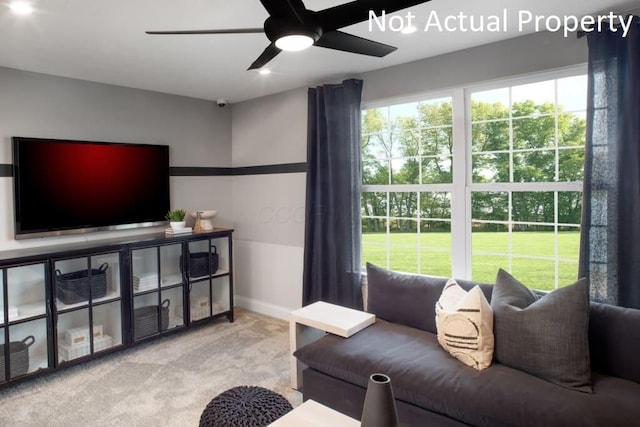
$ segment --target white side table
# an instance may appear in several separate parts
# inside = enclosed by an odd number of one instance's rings
[[[302,371],[305,366],[294,357],[293,353],[299,348],[323,336],[326,332],[347,338],[369,326],[375,322],[375,315],[361,311],[324,302],[317,302],[293,311],[290,318],[291,382],[291,388],[300,389],[302,385]]]
[[[312,400],[308,400],[301,405],[269,425],[269,427],[360,427],[360,422],[343,414],[325,406]]]

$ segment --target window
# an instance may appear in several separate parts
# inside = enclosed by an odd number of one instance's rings
[[[504,268],[529,285],[538,289],[550,290],[572,282],[577,278],[586,113],[586,77],[582,69],[479,87],[462,88],[409,102],[366,106],[362,113],[362,260],[400,271],[465,278],[493,283],[498,268]]]
[[[363,111],[362,120],[362,169],[363,188],[362,199],[363,259],[397,270],[438,275],[451,275],[451,194],[453,178],[453,138],[452,97],[445,97]]]

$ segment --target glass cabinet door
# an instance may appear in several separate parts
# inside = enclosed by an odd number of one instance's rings
[[[182,244],[168,244],[170,245],[157,246],[132,250],[133,317],[132,322],[134,339],[135,341],[177,328],[184,326],[183,309],[184,277],[182,271]]]
[[[54,262],[55,280],[57,347],[57,362],[62,363],[110,349],[123,344],[120,253],[95,254],[88,256],[57,260]]]
[[[5,304],[4,277],[4,270],[0,270],[0,327],[4,325],[8,320],[6,317],[10,314],[6,310]]]
[[[47,318],[40,319],[16,324],[11,324],[8,329],[9,335],[9,346],[10,374],[9,378],[11,379],[49,367],[48,358]]]
[[[121,293],[119,253],[110,253],[83,257],[59,260],[54,262],[56,307],[58,311],[76,308],[89,304],[95,304],[120,298]]]
[[[91,258],[91,271],[100,274],[104,271],[105,275],[105,289],[93,297],[93,303],[98,303],[120,298],[121,296],[121,282],[120,259],[120,253],[110,253],[108,254],[93,255]]]
[[[89,325],[90,311],[88,305],[87,307],[66,312],[58,313],[57,322],[58,363],[67,362],[91,354],[91,333]]]
[[[47,270],[44,262],[33,264],[8,267],[0,270],[0,382],[15,378],[49,368],[48,349],[48,314],[47,307],[46,274]]]
[[[7,356],[5,354],[8,350],[5,345],[6,328],[3,324],[0,328],[0,383],[5,382],[7,377],[10,376],[9,371],[9,366],[5,362]]]
[[[96,305],[74,310],[58,313],[57,318],[57,345],[58,363],[68,362],[86,356],[104,351],[122,344],[121,309],[121,301]]]
[[[39,264],[11,267],[7,269],[7,306],[9,322],[19,321],[46,315],[46,291],[45,276],[46,272],[44,262]]]
[[[221,314],[230,312],[230,275],[229,240],[225,237],[206,239],[189,242],[189,261],[187,270],[189,274],[189,305],[190,321],[193,322]]]
[[[182,244],[173,244],[175,245],[161,246],[160,249],[160,266],[161,288],[170,288],[174,286],[182,286],[183,282],[182,265]]]

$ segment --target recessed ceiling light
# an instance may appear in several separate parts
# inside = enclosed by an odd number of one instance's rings
[[[401,31],[402,34],[411,34],[416,32],[417,30],[418,29],[414,26],[410,25],[409,26],[405,26]]]
[[[18,15],[28,15],[32,13],[33,12],[33,8],[29,3],[22,1],[15,1],[10,4],[9,7],[12,11],[14,13]]]
[[[262,69],[258,72],[262,75],[267,75],[271,74],[271,70],[269,69]]]

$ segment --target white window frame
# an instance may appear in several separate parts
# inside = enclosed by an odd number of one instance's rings
[[[394,193],[414,192],[418,193],[425,192],[444,192],[451,193],[453,204],[453,197],[454,183],[407,184],[361,185],[361,192],[377,192],[390,194]],[[395,105],[432,100],[443,98],[452,98],[452,108],[454,103],[455,90],[444,90],[413,95],[406,97],[394,98],[381,101],[365,103],[361,106],[361,110],[370,109],[391,107]],[[395,219],[395,217],[390,216],[390,209],[389,196],[387,196],[387,208],[386,215],[383,219],[387,220],[386,225],[386,248],[389,249],[390,245],[389,239],[390,233],[390,220]],[[451,112],[454,116],[452,122],[453,130],[454,152],[452,156],[452,161],[455,162],[456,127],[454,111]],[[451,245],[452,261],[453,263],[453,250],[454,246],[453,237],[453,205],[452,208],[452,241]],[[390,265],[390,250],[386,250],[387,255],[386,264]],[[418,257],[417,263],[419,268],[421,267],[421,257]],[[420,249],[420,241],[418,238],[418,252]],[[417,220],[419,224],[421,219],[418,216]]]
[[[583,192],[583,182],[505,183],[472,183],[471,96],[474,92],[489,90],[587,74],[587,64],[579,65],[476,84],[472,84],[448,90],[435,91],[363,103],[361,110],[390,107],[396,105],[448,97],[452,98],[453,152],[452,160],[453,170],[453,182],[440,184],[418,184],[400,185],[396,184],[372,185],[361,185],[361,192],[379,192],[383,193],[404,192],[447,192],[451,194],[451,272],[453,277],[465,279],[471,278],[472,270],[472,214],[471,196],[474,191],[507,192],[533,191],[556,192]],[[387,255],[387,265],[390,261],[389,221],[387,221],[386,241]],[[558,285],[558,245],[556,240],[555,272],[556,288]],[[387,215],[384,219],[390,219],[389,204],[387,199]],[[557,198],[554,217],[557,218]],[[418,255],[418,267],[422,259]],[[510,149],[510,164],[512,160],[512,153]],[[511,259],[511,247],[509,249],[509,259]],[[545,225],[545,223],[535,223],[535,225]]]

